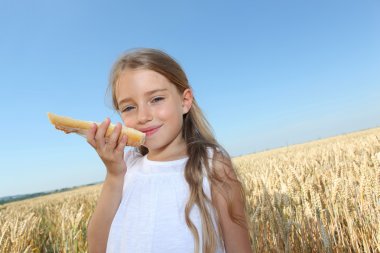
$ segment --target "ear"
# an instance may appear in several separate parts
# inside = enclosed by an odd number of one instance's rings
[[[183,114],[187,114],[190,109],[192,105],[193,99],[193,94],[191,89],[187,89],[183,92],[182,97],[182,108]]]

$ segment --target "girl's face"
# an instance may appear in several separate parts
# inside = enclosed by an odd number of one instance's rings
[[[187,113],[190,109],[192,101],[192,94],[190,89],[186,89],[181,95],[172,83],[162,75],[154,71],[145,69],[127,69],[121,73],[116,86],[116,97],[123,122],[128,127],[134,128],[142,132],[146,133],[146,140],[144,146],[149,149],[150,157],[163,152],[167,155],[172,155],[183,150],[186,146],[185,142],[182,136],[183,114]]]

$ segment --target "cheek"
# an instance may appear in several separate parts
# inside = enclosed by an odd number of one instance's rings
[[[172,121],[177,120],[178,114],[179,113],[177,108],[173,106],[166,106],[168,107],[158,108],[155,112],[155,117],[156,117],[161,120],[170,121]]]
[[[157,109],[156,111],[155,109],[154,117],[158,120],[162,121],[166,121],[171,118],[169,116],[171,112],[167,110],[163,109]]]
[[[135,127],[137,124],[132,117],[127,117],[124,115],[121,116],[123,122],[126,127],[133,128],[137,128]]]

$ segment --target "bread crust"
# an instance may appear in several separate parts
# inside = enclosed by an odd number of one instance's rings
[[[100,125],[100,123],[95,122],[91,121],[87,121],[70,118],[71,117],[62,116],[48,112],[48,117],[50,121],[55,127],[57,129],[65,132],[66,134],[71,133],[75,133],[80,135],[86,138],[88,130],[92,127],[93,123]],[[145,138],[145,133],[139,131],[135,129],[122,126],[121,132],[120,136],[125,135],[128,137],[127,146],[132,146],[137,147],[143,145]],[[110,137],[115,127],[111,122],[105,135],[106,139]]]

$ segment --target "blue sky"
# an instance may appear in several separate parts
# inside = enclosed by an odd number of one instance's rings
[[[216,137],[232,156],[236,156],[380,126],[380,1],[353,1],[274,1],[159,1],[19,1],[1,0],[0,5],[0,80],[1,136],[0,196],[37,192],[101,181],[105,175],[105,168],[96,153],[82,137],[59,132],[49,123],[46,112],[51,112],[85,120],[101,121],[108,116],[114,122],[121,122],[117,115],[113,112],[106,91],[109,72],[114,60],[127,49],[139,47],[152,47],[161,49],[172,55],[184,67],[200,105],[213,127]]]

